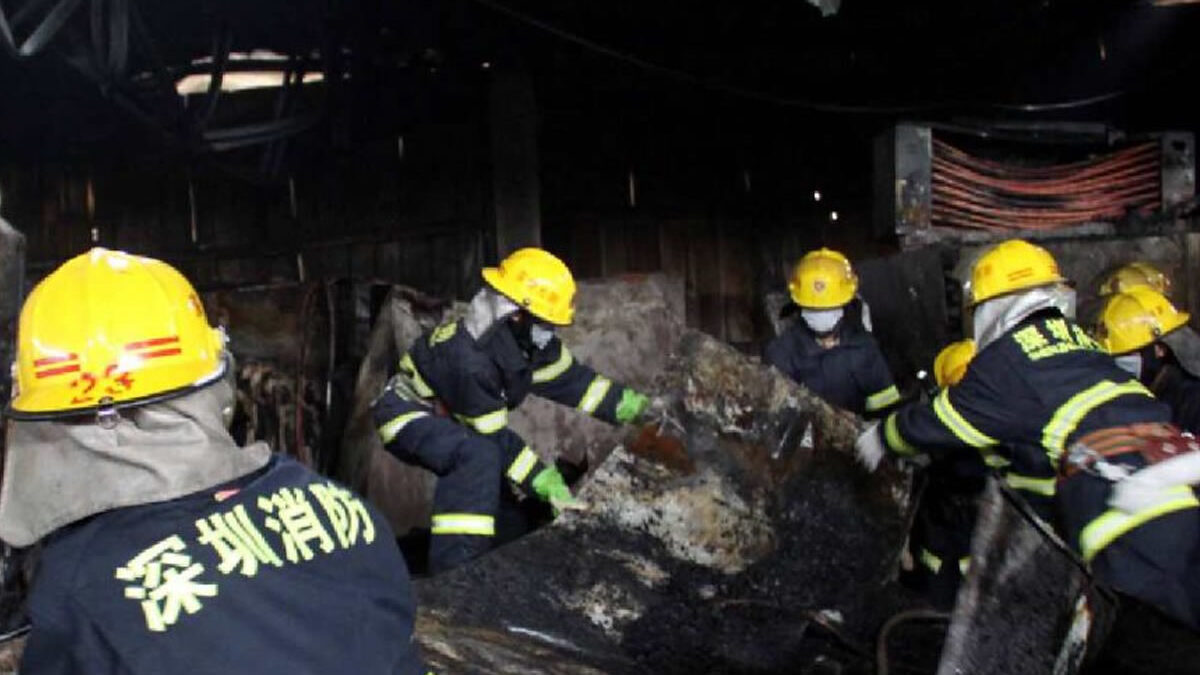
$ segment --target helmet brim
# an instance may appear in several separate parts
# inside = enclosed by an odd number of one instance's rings
[[[221,380],[230,371],[230,359],[221,358],[217,369],[199,380],[185,386],[139,398],[120,400],[105,404],[90,405],[82,407],[43,411],[18,409],[14,405],[16,399],[10,400],[5,407],[4,415],[11,419],[22,421],[35,421],[58,420],[95,415],[103,409],[118,410],[133,408],[177,398],[199,390]]]

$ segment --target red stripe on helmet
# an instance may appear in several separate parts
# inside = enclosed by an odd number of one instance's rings
[[[180,342],[178,336],[170,336],[140,341],[129,343],[125,345],[125,350],[134,350],[176,343]]]
[[[80,371],[80,367],[77,363],[70,365],[48,369],[35,373],[35,378],[40,379],[62,374],[76,372]]]

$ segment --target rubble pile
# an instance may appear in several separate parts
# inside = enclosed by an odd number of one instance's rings
[[[892,583],[909,513],[909,474],[892,468],[870,477],[854,465],[849,450],[862,424],[855,416],[833,409],[773,371],[703,334],[688,332],[682,338],[656,388],[680,393],[677,414],[682,429],[637,430],[587,479],[579,494],[591,507],[588,512],[564,514],[551,525],[450,573],[417,582],[421,612],[417,635],[433,665],[448,672],[543,673],[669,673],[872,672],[876,630],[889,615],[912,606],[914,600]]]

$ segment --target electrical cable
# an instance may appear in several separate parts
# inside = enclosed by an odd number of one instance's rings
[[[1161,202],[1161,153],[1158,142],[1139,143],[1102,156],[1060,165],[1033,167],[1013,166],[973,156],[935,137],[931,162],[931,222],[936,225],[977,230],[1000,231],[1008,230],[1045,231],[1069,227],[1088,222],[1119,219],[1129,213],[1158,210]]]
[[[977,107],[1031,113],[1066,110],[1090,107],[1125,96],[1128,92],[1120,90],[1073,100],[1045,103],[1028,103],[1012,104],[985,102],[945,101],[925,104],[886,106],[856,105],[796,98],[787,98],[723,82],[652,62],[632,54],[604,45],[492,0],[472,0],[478,4],[579,46],[623,62],[666,77],[737,97],[788,107],[793,107],[828,113],[895,114],[932,111],[950,108]]]

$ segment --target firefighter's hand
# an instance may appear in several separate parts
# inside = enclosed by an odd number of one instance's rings
[[[540,472],[533,480],[531,486],[540,499],[551,504],[556,516],[565,510],[587,510],[586,504],[574,497],[557,468],[547,467]]]
[[[886,449],[878,429],[879,422],[872,422],[859,436],[855,443],[855,450],[857,459],[867,470],[872,472],[876,470],[886,453]]]

